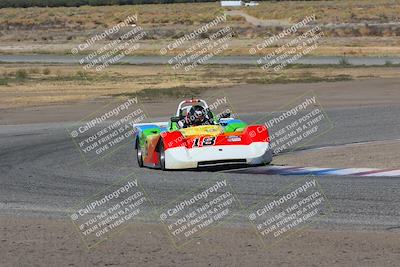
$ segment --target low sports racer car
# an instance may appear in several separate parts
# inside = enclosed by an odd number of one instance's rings
[[[232,118],[228,112],[218,115],[213,114],[205,101],[200,99],[191,99],[180,102],[174,117],[168,122],[137,124],[135,133],[135,146],[137,153],[137,161],[139,166],[159,168],[163,170],[174,169],[186,169],[225,164],[241,164],[254,165],[267,164],[272,161],[272,151],[270,147],[268,128],[264,125],[249,125],[238,119]]]

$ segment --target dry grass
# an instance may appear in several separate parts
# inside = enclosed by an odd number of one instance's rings
[[[0,9],[0,25],[55,27],[68,28],[78,28],[82,30],[95,29],[100,26],[109,27],[114,25],[122,21],[127,17],[131,15],[138,14],[138,22],[141,24],[154,24],[159,25],[172,24],[195,25],[210,21],[218,14],[222,14],[222,10],[218,3],[201,3],[197,4],[180,4],[158,5],[105,6],[94,7],[92,6],[70,7],[38,8],[39,7],[26,8],[8,8]]]
[[[321,40],[317,49],[311,51],[310,56],[343,56],[343,54],[350,56],[400,56],[400,37],[361,37],[359,38],[326,38]],[[40,53],[61,54],[70,53],[71,48],[77,44],[65,43],[45,43],[26,42],[16,43],[12,41],[0,43],[0,53],[9,54]],[[228,48],[220,54],[225,56],[232,55],[249,55],[249,48],[254,47],[264,39],[254,38],[252,39],[233,39],[230,43]],[[134,51],[133,55],[141,55],[145,56],[152,55],[158,55],[161,48],[166,46],[169,42],[168,40],[146,40],[140,42],[140,49]],[[178,48],[168,52],[168,55],[176,55],[190,47],[194,43],[188,42]],[[273,47],[257,51],[257,55],[261,56],[273,51],[278,47]],[[88,50],[90,51],[94,50],[106,44],[103,42],[99,42]]]
[[[297,22],[301,20],[306,16],[314,13],[320,23],[348,23],[371,22],[381,22],[400,21],[399,13],[400,9],[400,2],[391,0],[382,0],[378,2],[373,0],[365,0],[361,1],[351,0],[336,0],[334,1],[284,1],[276,3],[266,2],[261,2],[257,8],[242,8],[247,13],[261,19],[289,19],[293,22]]]
[[[91,72],[85,73],[80,71],[78,66],[25,64],[0,64],[0,78],[9,80],[6,84],[0,84],[0,108],[35,106],[43,105],[69,103],[121,95],[125,95],[144,90],[150,95],[157,96],[150,90],[165,90],[162,95],[175,95],[174,88],[191,90],[195,93],[197,89],[213,89],[240,84],[259,84],[309,82],[331,81],[377,77],[387,78],[398,77],[399,68],[393,67],[376,67],[361,68],[315,67],[304,69],[296,68],[286,69],[280,73],[265,72],[256,66],[225,66],[219,65],[201,66],[194,72],[176,72],[166,66],[127,66],[123,65],[110,67],[101,73]],[[21,79],[17,79],[17,73],[25,73]]]
[[[212,3],[180,4],[156,5],[107,6],[95,7],[87,6],[75,7],[40,8],[36,7],[19,9],[9,8],[0,9],[0,25],[8,25],[64,27],[79,27],[83,29],[92,29],[101,26],[111,26],[121,21],[129,15],[139,14],[139,24],[154,24],[158,25],[173,24],[194,25],[203,23],[212,20],[217,14],[222,14],[224,9],[220,7],[218,2]],[[258,18],[265,19],[289,19],[293,22],[298,21],[311,14],[316,14],[319,21],[323,23],[378,22],[399,21],[400,2],[391,0],[381,0],[378,5],[376,1],[371,0],[357,1],[353,0],[326,1],[262,2],[256,8],[240,8],[245,12]],[[241,20],[239,17],[231,20]]]
[[[122,21],[130,15],[138,14],[138,22],[148,34],[141,43],[141,49],[135,51],[135,55],[159,55],[159,49],[169,43],[174,39],[178,38],[220,15],[226,10],[220,7],[219,3],[209,3],[152,5],[112,6],[93,7],[25,8],[18,9],[10,8],[0,9],[0,53],[67,53],[76,45],[83,42],[91,36]],[[325,34],[319,49],[313,51],[311,55],[342,55],[343,53],[360,56],[367,55],[400,55],[400,26],[375,26],[367,25],[373,23],[400,22],[400,1],[382,0],[377,4],[373,0],[357,1],[337,1],[328,1],[262,2],[259,6],[252,8],[239,8],[243,11],[260,19],[284,19],[293,22],[299,21],[308,15],[316,14],[319,23],[362,23],[358,25],[351,24],[345,27],[328,26],[322,29]],[[267,37],[283,30],[278,27],[255,27],[238,16],[232,17],[228,16],[228,22],[217,25],[213,31],[228,24],[234,29],[236,35],[229,50],[224,51],[224,55],[248,55],[248,48],[257,44]],[[188,43],[180,50],[188,48]],[[179,48],[172,53],[180,53]]]

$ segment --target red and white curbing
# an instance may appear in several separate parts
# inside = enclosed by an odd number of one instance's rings
[[[387,169],[365,168],[328,168],[306,167],[282,166],[275,166],[272,165],[268,166],[258,167],[252,168],[248,168],[237,170],[230,171],[228,172],[240,173],[257,174],[272,175],[276,174],[281,175],[314,175],[318,176],[327,175],[352,176],[375,177],[400,177],[400,168],[394,169]]]

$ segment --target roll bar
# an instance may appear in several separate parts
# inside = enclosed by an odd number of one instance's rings
[[[201,103],[206,110],[208,107],[207,103],[205,103],[207,102],[201,99],[192,99],[188,100],[185,100],[179,103],[178,108],[176,114],[177,117],[181,115],[182,106],[185,104],[200,103]]]

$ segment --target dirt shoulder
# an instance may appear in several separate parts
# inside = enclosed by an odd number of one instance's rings
[[[362,168],[380,168],[385,169],[400,168],[400,165],[398,161],[398,151],[400,151],[400,141],[378,141],[376,142],[370,142],[362,144],[353,144],[340,146],[301,151],[276,156],[273,163],[277,165],[286,165],[289,161],[292,166],[315,166],[333,168],[352,168],[355,166]]]
[[[283,108],[291,102],[305,93],[311,91],[316,95],[319,102],[325,108],[356,108],[364,106],[389,105],[396,105],[400,103],[400,95],[398,89],[398,83],[400,79],[394,78],[386,79],[369,79],[350,81],[335,82],[329,83],[325,82],[317,83],[304,83],[261,85],[244,85],[234,86],[225,90],[229,96],[233,106],[243,112],[258,112],[284,110]]]
[[[207,90],[199,90],[197,97],[205,97],[215,95],[228,98],[234,110],[239,113],[269,112],[279,110],[283,110],[286,105],[307,92],[312,91],[316,94],[318,100],[325,109],[356,108],[367,106],[379,106],[398,105],[400,101],[400,95],[398,91],[399,78],[387,78],[385,79],[369,79],[339,82],[299,83],[277,84],[242,84],[221,88],[211,88]],[[107,98],[98,97],[93,100],[74,100],[73,104],[39,106],[33,107],[23,107],[6,105],[9,107],[2,110],[0,117],[0,124],[15,124],[49,122],[78,121],[88,114],[98,110],[115,99],[109,97]],[[175,109],[178,103],[185,96],[177,96],[165,98],[155,95],[157,99],[144,102],[144,108],[148,111],[151,118],[170,116]],[[50,93],[54,97],[64,97],[65,91],[61,90]],[[87,94],[82,88],[84,84],[80,87],[76,86],[74,90]],[[8,90],[0,93],[1,95],[16,94]],[[19,96],[29,100],[31,93],[26,96]],[[49,94],[48,88],[43,90],[43,94]],[[41,94],[39,89],[31,94]]]
[[[206,266],[226,266],[230,265],[255,266],[398,266],[400,246],[399,240],[400,234],[395,232],[353,232],[309,230],[299,232],[271,247],[264,247],[252,229],[232,227],[217,228],[200,237],[195,237],[193,241],[179,250],[175,249],[161,225],[153,224],[133,224],[125,230],[90,251],[85,247],[70,222],[65,220],[12,217],[1,216],[0,220],[1,224],[0,256],[5,266],[35,266],[44,265],[55,266],[59,264],[63,266],[107,266],[111,265],[120,266]]]
[[[369,93],[374,81],[370,86],[366,81],[367,89],[357,88],[357,84],[336,83],[340,81],[361,81],[374,79],[398,79],[399,66],[371,67],[321,66],[288,68],[278,73],[272,70],[265,71],[255,65],[210,65],[198,66],[195,71],[188,72],[182,69],[174,70],[170,65],[119,65],[111,66],[101,73],[94,70],[85,71],[78,65],[36,64],[0,64],[0,109],[18,107],[28,107],[74,103],[102,99],[110,99],[117,96],[127,96],[140,91],[145,98],[152,98],[153,102],[164,102],[172,97],[196,96],[208,91],[213,91],[223,88],[229,91],[240,90],[250,91],[256,96],[252,100],[271,91],[281,99],[285,95],[280,93],[274,88],[281,88],[287,94],[296,93],[297,86],[302,90],[307,87],[314,88],[320,90],[331,87],[340,92],[360,91],[362,89]],[[392,91],[391,80],[379,82],[379,88]],[[378,100],[386,95],[375,94]],[[337,84],[344,87],[339,89]],[[321,83],[321,85],[314,85],[314,83]],[[356,86],[354,90],[349,86]],[[329,85],[323,84],[329,81]]]

